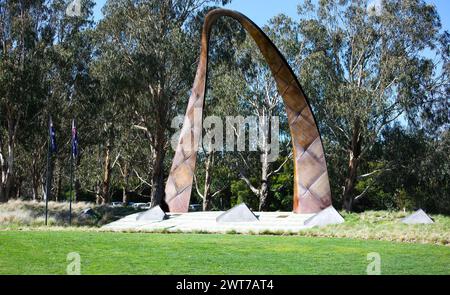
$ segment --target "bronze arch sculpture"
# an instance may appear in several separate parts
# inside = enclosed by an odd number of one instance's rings
[[[201,54],[181,133],[165,189],[165,201],[170,212],[188,212],[199,141],[202,134],[202,120],[194,120],[194,116],[202,115],[205,97],[209,39],[212,26],[219,17],[228,16],[240,22],[256,43],[269,66],[277,85],[278,92],[283,98],[288,117],[293,146],[294,166],[294,184],[293,211],[297,213],[315,213],[331,205],[331,194],[323,146],[314,116],[307,100],[295,75],[283,56],[260,28],[244,15],[235,11],[223,9],[214,9],[207,14],[204,22],[201,40]]]

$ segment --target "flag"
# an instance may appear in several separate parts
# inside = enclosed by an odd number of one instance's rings
[[[49,127],[50,145],[50,149],[51,153],[56,153],[57,151],[56,136],[55,127],[54,129],[53,123],[51,117],[50,118],[49,123]]]
[[[75,122],[75,120],[72,120],[72,154],[73,158],[76,158],[78,155],[78,143],[77,130]]]

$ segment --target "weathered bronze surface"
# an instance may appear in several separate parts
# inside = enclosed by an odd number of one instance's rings
[[[299,213],[315,213],[331,205],[331,194],[323,146],[315,120],[308,102],[295,75],[280,52],[258,26],[245,16],[237,12],[223,9],[216,9],[211,11],[206,15],[203,27],[201,42],[201,54],[192,91],[187,108],[185,119],[165,190],[165,200],[171,212],[188,212],[199,141],[202,135],[202,116],[206,86],[206,78],[208,58],[208,44],[212,26],[219,17],[228,16],[240,22],[256,43],[269,66],[276,82],[279,93],[283,98],[288,117],[293,146],[294,164],[294,184],[293,211]]]

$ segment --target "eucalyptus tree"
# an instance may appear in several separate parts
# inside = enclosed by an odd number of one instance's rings
[[[231,181],[238,176],[234,171],[235,158],[225,152],[226,144],[224,137],[216,138],[216,131],[220,130],[220,135],[225,135],[225,117],[240,115],[238,105],[239,93],[243,86],[241,81],[237,80],[236,76],[242,65],[235,61],[242,43],[246,38],[245,30],[238,22],[230,18],[220,18],[214,27],[209,42],[208,88],[206,93],[204,111],[204,117],[208,117],[203,122],[203,138],[199,152],[196,173],[194,178],[195,190],[202,202],[204,211],[219,208],[228,207],[229,203],[228,199]],[[195,36],[195,40],[200,40],[204,17],[211,8],[205,7],[196,18],[189,22],[190,30]]]
[[[56,158],[55,181],[56,186],[54,195],[57,199],[62,192],[63,186],[69,183],[69,179],[63,176],[69,175],[70,164],[72,119],[75,119],[77,127],[81,130],[82,138],[82,148],[91,141],[88,137],[92,120],[99,107],[94,92],[95,85],[90,72],[90,66],[93,48],[92,43],[92,31],[94,27],[93,12],[95,1],[89,0],[80,1],[80,11],[78,15],[67,14],[67,6],[72,1],[58,0],[48,1],[50,17],[48,21],[52,30],[52,46],[47,53],[48,64],[47,77],[50,82],[48,98],[46,102],[45,113],[40,116],[39,124],[43,127],[40,129],[46,131],[46,114],[51,114],[58,134],[57,138],[59,149]],[[75,199],[79,191],[80,186],[79,181],[81,177],[75,177]],[[80,152],[78,156],[84,156]],[[78,166],[77,160],[74,166]]]
[[[219,54],[216,61],[211,62],[208,77],[210,84],[206,98],[205,105],[205,116],[212,116],[204,120],[203,125],[204,129],[204,135],[198,158],[198,168],[194,177],[194,182],[196,191],[202,202],[204,211],[211,210],[214,204],[221,205],[215,199],[230,188],[231,181],[238,177],[233,168],[236,163],[236,156],[226,152],[226,143],[224,137],[216,138],[216,136],[225,134],[225,118],[228,116],[235,116],[240,115],[238,103],[239,94],[242,87],[242,81],[238,81],[235,77],[238,65],[234,61],[233,57],[234,53],[227,55],[223,55],[219,50],[212,55]],[[213,35],[213,38],[219,38],[223,35]],[[215,117],[218,120],[208,120]],[[239,37],[233,40],[236,42]]]
[[[290,160],[291,156],[289,149],[289,138],[287,126],[287,117],[281,97],[277,90],[276,85],[269,68],[253,41],[248,38],[239,47],[236,56],[236,61],[239,66],[239,70],[235,72],[232,84],[238,100],[237,113],[248,118],[256,118],[256,122],[244,121],[249,123],[249,145],[247,151],[236,151],[239,155],[238,160],[235,164],[240,178],[257,198],[259,211],[266,210],[269,206],[270,178],[280,171],[285,164]],[[246,137],[242,129],[234,128],[236,137]],[[257,139],[253,138],[250,133],[257,129]],[[278,160],[280,144],[282,151],[282,161]],[[270,27],[265,27],[265,31],[271,31]],[[272,38],[276,38],[275,34]],[[227,149],[235,147],[227,147]]]
[[[151,198],[152,206],[160,204],[164,195],[165,168],[164,163],[166,153],[169,148],[169,131],[170,122],[178,110],[178,106],[187,99],[194,73],[194,67],[198,45],[198,40],[193,39],[196,33],[189,31],[189,23],[209,3],[225,3],[230,1],[185,0],[151,1],[109,0],[104,7],[104,18],[100,21],[97,31],[99,38],[99,59],[103,64],[103,75],[108,72],[117,74],[117,82],[121,81],[124,85],[120,89],[121,95],[107,94],[113,100],[117,102],[117,107],[115,113],[120,114],[124,111],[129,115],[123,128],[133,128],[140,132],[142,140],[148,148],[147,158],[149,165],[146,175],[140,175],[151,187]],[[126,107],[122,105],[119,101],[126,101]],[[115,89],[120,85],[112,85]]]
[[[342,190],[343,203],[346,210],[352,210],[354,203],[364,196],[365,190],[359,195],[355,195],[355,185],[358,179],[376,174],[389,167],[383,167],[362,174],[358,169],[370,151],[385,127],[398,120],[406,121],[413,118],[430,103],[430,96],[439,84],[448,83],[448,79],[435,72],[435,64],[422,53],[427,50],[433,52],[439,44],[441,24],[435,7],[419,0],[395,1],[383,1],[376,5],[368,5],[367,1],[320,1],[316,6],[309,1],[299,6],[300,20],[298,24],[299,39],[297,65],[300,70],[301,81],[315,109],[322,132],[329,146],[334,146],[334,156],[347,159],[347,163],[338,175],[346,175],[338,182],[343,183]],[[440,96],[441,102],[446,96]]]
[[[206,113],[221,116],[222,122],[221,127],[213,126],[222,129],[224,135],[231,131],[231,136],[239,138],[238,141],[248,138],[248,144],[243,151],[233,142],[224,141],[221,151],[213,151],[203,148],[207,151],[199,156],[199,160],[205,164],[200,169],[200,177],[194,179],[197,193],[203,201],[204,209],[208,209],[212,203],[219,203],[212,197],[219,196],[224,192],[237,194],[239,199],[240,190],[245,190],[245,185],[252,197],[239,200],[255,205],[260,210],[269,209],[270,179],[281,171],[283,167],[290,159],[289,146],[290,140],[285,111],[268,66],[254,43],[241,28],[240,24],[234,21],[219,23],[218,28],[212,35],[212,49],[209,80],[211,84],[206,100]],[[282,147],[282,156],[276,159],[272,159],[274,154],[278,154],[278,150],[270,150],[274,145],[271,138],[272,127],[278,130],[277,126],[270,126],[271,123],[282,125],[280,132]],[[268,26],[263,29],[271,34],[271,39],[279,39],[277,34],[272,27]],[[215,181],[218,174],[222,177],[222,181]],[[197,179],[203,186],[203,191],[199,188]],[[229,30],[224,29],[227,25],[231,26]],[[280,120],[274,121],[273,116]],[[230,29],[237,25],[234,31]],[[256,138],[250,134],[256,134]]]
[[[16,175],[16,152],[18,145],[19,130],[35,130],[31,119],[42,108],[47,90],[44,62],[46,51],[51,44],[50,28],[46,21],[48,17],[48,11],[44,1],[33,1],[21,0],[19,1],[0,1],[0,168],[1,172],[0,187],[0,201],[7,201],[17,187],[14,179]]]

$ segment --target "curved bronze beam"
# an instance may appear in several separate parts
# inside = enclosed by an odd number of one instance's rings
[[[308,102],[295,75],[282,55],[260,28],[244,15],[234,11],[222,9],[216,9],[211,11],[206,15],[203,27],[201,42],[201,54],[192,91],[187,108],[185,119],[165,190],[165,200],[171,212],[188,212],[199,141],[202,134],[202,116],[206,86],[206,79],[208,59],[208,45],[212,26],[219,17],[227,16],[239,21],[255,41],[270,68],[276,82],[279,93],[283,98],[288,117],[293,146],[294,164],[294,182],[293,211],[299,213],[316,213],[331,204],[331,194],[323,146],[315,120]]]

